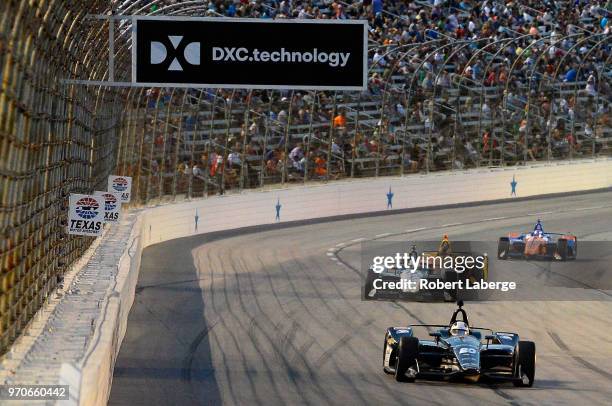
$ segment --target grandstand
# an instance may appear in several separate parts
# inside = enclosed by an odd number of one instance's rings
[[[1,1],[0,75],[4,78],[0,90],[0,173],[3,181],[0,299],[0,351],[7,348],[62,277],[64,271],[81,255],[89,243],[64,234],[66,199],[69,193],[98,191],[112,172],[134,177],[135,204],[146,204],[164,199],[189,198],[269,185],[501,166],[612,155],[612,130],[610,125],[611,75],[610,2],[529,0],[509,1],[438,0],[426,1],[365,0],[361,2],[325,1],[251,1],[113,0],[81,2],[46,2]],[[110,89],[104,86],[63,86],[58,82],[65,77],[107,81],[111,74],[106,62],[109,20],[94,15],[172,15],[261,18],[367,19],[370,24],[368,90],[360,92],[182,89]],[[119,20],[114,27],[117,77],[129,77],[130,20]]]
[[[394,175],[485,166],[522,165],[532,161],[570,159],[610,154],[610,35],[605,2],[580,2],[555,6],[543,1],[515,2],[395,1],[354,3],[314,1],[213,2],[187,9],[179,2],[117,1],[117,13],[183,14],[255,18],[341,18],[368,19],[370,24],[369,85],[367,92],[337,92],[149,89],[128,117],[128,128],[140,133],[139,148],[120,151],[120,160],[127,173],[138,178],[138,192],[143,200],[170,195],[200,196],[235,188],[251,188],[273,183],[317,181],[349,177]]]

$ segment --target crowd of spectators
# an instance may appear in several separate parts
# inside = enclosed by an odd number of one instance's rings
[[[410,172],[498,164],[515,164],[529,160],[552,159],[606,152],[611,134],[609,121],[611,90],[609,2],[601,0],[516,0],[512,1],[440,0],[415,1],[367,0],[356,2],[315,0],[219,0],[202,2],[195,15],[253,18],[340,19],[367,19],[369,23],[369,83],[367,92],[335,95],[329,92],[189,90],[189,110],[171,121],[175,125],[168,130],[151,119],[149,130],[165,132],[154,148],[165,152],[177,150],[176,157],[163,161],[154,153],[150,171],[173,170],[174,162],[180,172],[221,188],[243,182],[243,186],[259,185],[264,178],[291,180],[379,174],[388,170]],[[118,10],[163,14],[181,9],[180,0],[115,1]],[[150,108],[170,103],[181,104],[186,99],[170,89],[151,89],[146,100]],[[183,128],[182,142],[178,141],[179,128]]]

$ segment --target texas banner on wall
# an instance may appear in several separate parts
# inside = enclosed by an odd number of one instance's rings
[[[103,197],[98,195],[71,194],[69,199],[68,234],[73,235],[92,236],[96,237],[102,235],[105,212],[105,202]]]
[[[129,203],[131,198],[132,178],[127,176],[120,176],[110,175],[108,179],[108,184],[107,191],[114,193],[118,193],[121,199],[121,203]]]
[[[108,192],[102,191],[96,191],[94,194],[103,198],[104,200],[104,205],[105,213],[104,220],[106,223],[110,223],[119,222],[121,209],[121,197],[119,193]]]

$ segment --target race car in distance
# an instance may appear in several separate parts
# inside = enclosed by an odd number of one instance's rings
[[[431,290],[424,291],[419,289],[418,284],[421,279],[430,281],[455,282],[460,279],[469,280],[473,283],[480,280],[488,281],[488,259],[487,254],[480,254],[464,251],[454,251],[448,236],[444,234],[437,251],[429,251],[417,252],[416,245],[412,246],[409,257],[414,258],[425,257],[425,265],[421,264],[415,269],[386,269],[380,273],[376,273],[371,266],[366,276],[364,286],[364,300],[383,299],[400,299],[417,300],[442,298],[446,301],[456,301],[459,293],[457,289]],[[434,265],[434,261],[427,262],[428,258],[445,257],[467,257],[465,256],[475,257],[480,256],[483,260],[483,268],[474,268],[459,272],[453,269],[444,269]],[[376,287],[395,282],[399,285],[401,281],[412,281],[414,288],[407,287],[394,289],[385,288],[381,289]]]
[[[483,378],[510,381],[516,386],[532,387],[535,377],[536,347],[532,341],[521,341],[517,333],[495,332],[489,329],[470,326],[466,312],[462,309],[463,301],[457,301],[458,308],[453,314],[449,325],[410,325],[406,327],[389,327],[385,335],[383,351],[383,369],[385,373],[394,375],[398,382],[413,382],[417,379],[460,379],[476,382]],[[426,329],[430,333],[427,339],[417,339],[415,331]],[[459,314],[462,320],[458,320]]]
[[[509,258],[550,259],[562,260],[575,259],[577,255],[577,238],[575,235],[544,232],[541,221],[538,219],[533,232],[520,234],[518,233],[511,233],[506,237],[500,237],[498,244],[498,258],[504,260]]]

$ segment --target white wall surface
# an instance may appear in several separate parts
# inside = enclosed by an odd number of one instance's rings
[[[189,202],[152,208],[147,210],[145,216],[145,246],[181,237],[248,226],[275,223],[277,201],[281,204],[280,218],[281,222],[387,210],[387,194],[391,188],[393,195],[393,209],[402,209],[485,201],[511,198],[511,181],[516,179],[516,197],[525,197],[612,187],[612,159],[592,161],[579,161],[491,170],[486,169],[393,177],[334,182],[305,186],[297,186],[271,191],[248,191],[241,194],[216,196]],[[196,210],[199,218],[197,232],[195,228]]]

